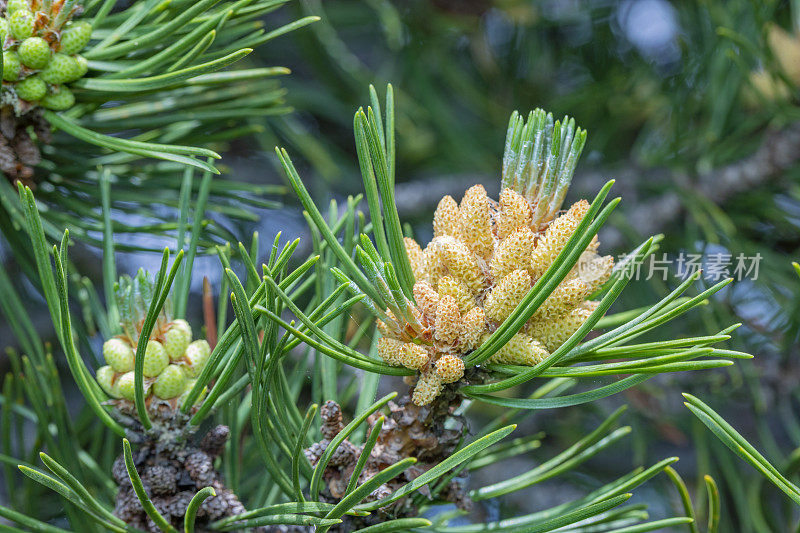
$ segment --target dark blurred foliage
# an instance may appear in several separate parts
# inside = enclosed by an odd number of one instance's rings
[[[322,21],[261,54],[267,63],[277,55],[295,71],[286,84],[297,114],[273,121],[261,141],[265,149],[279,141],[304,157],[319,198],[346,196],[360,189],[352,138],[352,112],[365,101],[367,84],[393,83],[397,94],[398,208],[424,241],[429,235],[432,209],[444,193],[458,198],[475,181],[492,187],[498,180],[503,137],[509,112],[543,107],[558,116],[568,113],[590,132],[571,197],[591,196],[608,177],[617,177],[616,191],[625,200],[612,222],[616,229],[600,235],[606,249],[620,254],[653,233],[665,233],[662,250],[673,258],[682,253],[760,256],[758,279],[736,281],[707,306],[702,316],[679,324],[667,334],[713,334],[732,321],[743,322],[728,346],[757,356],[726,371],[651,380],[625,399],[638,409],[634,451],[619,455],[620,470],[633,457],[652,460],[671,453],[683,457],[681,469],[688,475],[715,474],[723,489],[726,531],[788,531],[793,517],[776,491],[765,487],[698,424],[681,405],[680,390],[698,392],[763,449],[772,461],[793,470],[800,438],[797,389],[800,281],[789,263],[800,256],[800,111],[797,88],[800,81],[800,42],[794,38],[800,10],[788,2],[714,1],[467,1],[300,0],[295,15],[317,14]],[[645,305],[679,283],[674,271],[666,282],[656,279],[638,281],[627,290],[625,306]],[[587,409],[573,409],[556,421],[538,415],[534,424],[569,438],[571,426],[579,436]],[[597,472],[619,469],[602,463]]]

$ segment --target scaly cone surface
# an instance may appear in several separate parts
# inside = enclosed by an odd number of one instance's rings
[[[440,394],[444,385],[459,381],[464,375],[463,356],[474,350],[507,319],[560,253],[589,209],[589,203],[581,199],[563,213],[560,208],[585,136],[579,129],[572,138],[575,123],[565,118],[565,128],[538,109],[523,126],[515,114],[509,129],[502,190],[498,201],[490,200],[481,184],[468,189],[460,203],[448,195],[438,203],[433,222],[434,238],[424,249],[413,239],[405,238],[406,249],[416,281],[413,290],[416,305],[411,312],[422,327],[411,327],[388,311],[389,321],[380,321],[379,356],[389,364],[420,371],[412,398],[416,405],[427,405]],[[595,238],[572,270],[514,337],[490,358],[489,362],[532,366],[543,360],[575,332],[598,305],[586,299],[610,278],[614,263],[612,257],[598,255],[599,241]],[[561,152],[541,140],[541,136],[565,147]],[[550,155],[537,163],[535,143],[542,145],[537,153]],[[514,144],[515,126],[521,129]]]
[[[83,9],[75,0],[11,0],[0,4],[0,42],[3,52],[2,87],[0,94],[0,113],[2,117],[0,144],[0,170],[10,179],[28,183],[33,174],[32,167],[39,163],[41,157],[36,141],[49,142],[49,127],[37,110],[43,108],[58,111],[67,110],[74,105],[75,99],[68,85],[82,78],[88,71],[87,60],[78,54],[89,42],[93,28],[89,22],[71,20]],[[27,129],[33,124],[33,138]]]
[[[207,364],[211,351],[209,343],[203,339],[192,340],[192,329],[186,320],[171,317],[171,301],[167,300],[150,336],[145,350],[143,366],[145,401],[152,428],[146,432],[139,421],[134,401],[135,395],[134,369],[136,361],[136,348],[154,291],[150,276],[141,269],[134,278],[124,277],[119,282],[116,294],[123,333],[105,341],[102,354],[107,365],[98,368],[95,377],[102,389],[113,399],[108,402],[116,408],[114,413],[127,428],[129,438],[141,446],[133,453],[136,467],[154,505],[175,527],[182,528],[187,506],[196,492],[205,487],[214,487],[216,494],[203,502],[197,515],[197,526],[199,531],[215,520],[241,513],[245,510],[235,494],[225,487],[213,463],[224,447],[230,430],[224,426],[216,426],[197,444],[192,443],[193,434],[198,428],[188,423],[190,416],[182,413],[180,409],[196,378]],[[122,455],[115,464],[114,476],[119,485],[114,513],[128,524],[146,531],[161,531],[147,516],[131,486]]]
[[[413,457],[419,460],[414,466],[377,488],[365,498],[365,502],[375,501],[388,496],[401,487],[450,456],[456,449],[463,435],[464,419],[452,415],[452,411],[461,401],[454,395],[442,395],[435,406],[425,407],[416,406],[406,397],[397,402],[388,402],[389,412],[381,427],[376,444],[372,449],[358,480],[360,484],[386,468],[406,458]],[[343,496],[363,448],[345,439],[333,454],[324,472],[322,497],[331,502],[338,502]],[[312,466],[316,466],[333,438],[344,428],[340,406],[336,402],[328,401],[320,409],[322,440],[305,449],[304,453]],[[408,498],[402,498],[390,506],[381,508],[367,517],[344,516],[344,521],[330,530],[343,533],[379,523],[397,516],[417,516]],[[466,489],[467,473],[463,472],[452,479],[437,496],[441,499],[453,503],[464,510],[471,505]],[[379,419],[379,414],[373,414],[368,420],[368,433]],[[420,492],[430,497],[430,488],[424,487]]]
[[[214,487],[216,494],[204,501],[197,514],[196,531],[209,531],[205,526],[216,520],[245,512],[244,507],[233,492],[226,488],[213,464],[214,460],[222,451],[229,434],[229,428],[220,425],[214,428],[197,444],[185,444],[181,446],[164,446],[150,440],[134,453],[135,464],[150,499],[159,512],[177,528],[182,528],[187,506],[197,491],[205,487]],[[113,474],[119,486],[114,513],[128,524],[142,530],[155,533],[161,530],[146,514],[134,491],[127,473],[123,457],[119,456],[114,464]]]

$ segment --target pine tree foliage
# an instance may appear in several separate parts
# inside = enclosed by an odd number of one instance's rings
[[[684,516],[650,520],[641,505],[625,503],[635,488],[663,472],[674,482],[685,504],[689,497],[669,458],[633,471],[555,507],[468,525],[459,521],[470,505],[516,492],[580,468],[587,460],[609,453],[631,430],[618,424],[624,409],[616,410],[574,444],[529,471],[478,487],[466,485],[471,473],[537,449],[540,435],[507,438],[532,410],[588,404],[642,382],[654,374],[727,365],[745,354],[713,348],[732,328],[717,335],[637,344],[630,341],[698,305],[719,287],[692,297],[683,296],[692,280],[647,309],[604,314],[628,280],[618,271],[596,295],[601,304],[567,341],[533,365],[488,364],[572,270],[617,201],[603,205],[611,183],[600,192],[552,262],[503,323],[463,358],[468,374],[447,386],[431,405],[422,407],[395,392],[378,398],[380,376],[415,376],[417,371],[380,359],[376,315],[414,318],[414,276],[397,212],[391,208],[395,167],[393,97],[389,87],[384,117],[373,89],[371,107],[356,113],[355,128],[370,220],[359,210],[361,197],[350,198],[342,211],[333,202],[325,215],[315,207],[284,150],[278,153],[311,223],[314,251],[307,259],[295,258],[298,240],[281,245],[280,234],[265,248],[255,234],[251,243],[217,247],[223,278],[215,306],[211,291],[204,293],[205,327],[183,325],[197,237],[174,257],[165,249],[159,271],[111,284],[103,303],[91,284],[69,269],[69,231],[52,247],[31,189],[19,184],[19,199],[43,293],[66,365],[86,404],[81,414],[70,414],[52,351],[37,335],[6,272],[0,278],[7,297],[2,307],[26,355],[11,354],[15,372],[5,379],[0,422],[6,481],[15,500],[0,509],[2,517],[33,530],[192,531],[279,527],[323,531],[551,531],[566,527],[579,531],[651,531],[693,522],[694,511],[688,502]],[[522,148],[518,168],[543,178],[539,200],[548,200],[543,221],[555,216],[580,149],[567,141],[561,166],[559,125],[583,139],[571,120],[554,122],[539,110],[526,122],[515,115],[510,123],[509,146]],[[481,402],[504,406],[504,415],[480,428],[469,428],[464,415]],[[103,264],[107,288],[116,275],[111,217],[106,209]],[[133,374],[131,395],[105,383],[106,365]],[[203,365],[194,365],[185,344],[202,335],[212,348]],[[541,134],[554,174],[540,173],[536,152],[526,140]],[[536,386],[520,398],[493,393],[530,383]],[[659,240],[651,237],[631,255],[651,254]],[[599,387],[593,377],[628,374],[626,378]],[[194,374],[178,383],[165,367]],[[585,341],[590,329],[608,330]],[[36,433],[33,443],[24,438],[26,428]],[[189,201],[180,216],[189,219]]]
[[[356,86],[388,78],[399,83],[403,105],[398,111],[398,210],[418,234],[427,236],[430,214],[442,194],[455,196],[494,171],[504,109],[542,107],[575,115],[591,133],[574,188],[584,197],[595,192],[606,175],[617,177],[616,191],[625,198],[601,237],[607,253],[618,252],[652,233],[665,232],[658,253],[760,257],[759,278],[736,281],[687,318],[664,325],[666,335],[700,335],[735,322],[743,324],[725,347],[757,354],[756,358],[717,372],[695,374],[689,379],[653,379],[638,387],[634,447],[643,458],[667,436],[680,449],[687,440],[695,444],[699,471],[715,473],[723,501],[722,524],[745,531],[792,530],[796,524],[780,496],[767,491],[758,499],[749,492],[757,477],[742,484],[737,460],[671,399],[682,389],[704,399],[758,446],[776,467],[797,446],[795,377],[799,319],[796,279],[785,258],[798,256],[798,167],[797,2],[552,2],[414,2],[401,5],[355,0],[334,5],[307,1],[303,7],[324,16],[319,26],[292,38],[314,68],[309,78],[328,87],[326,99],[313,98],[301,78],[291,86],[299,106],[328,131],[342,132],[350,127],[350,108],[358,103]],[[625,290],[619,302],[628,307],[643,307],[667,289],[660,279]],[[312,154],[294,148],[293,158],[307,158],[323,178],[332,173],[318,147]],[[327,149],[333,159],[345,152],[346,136],[334,133]],[[695,290],[704,291],[711,283],[699,279]],[[369,42],[369,57],[358,53]],[[640,33],[649,24],[660,31]],[[706,492],[699,478],[697,495]]]
[[[605,396],[634,385],[659,372],[731,364],[723,360],[694,361],[707,355],[737,356],[736,352],[718,351],[708,345],[724,339],[733,328],[728,328],[705,340],[694,338],[662,344],[633,345],[625,343],[691,309],[729,282],[723,282],[692,298],[679,299],[696,278],[690,278],[660,302],[631,318],[603,316],[629,280],[620,269],[604,288],[599,305],[578,330],[539,364],[527,369],[512,365],[489,366],[506,378],[488,383],[471,383],[463,389],[468,396],[506,406],[534,408],[538,405],[573,405]],[[355,292],[365,297],[378,317],[385,319],[391,314],[398,320],[408,318],[407,328],[414,328],[410,284],[402,285],[404,263],[408,261],[397,215],[392,209],[394,134],[393,102],[390,88],[387,100],[386,130],[381,124],[380,110],[374,89],[372,107],[356,114],[357,146],[364,170],[365,186],[376,244],[375,253],[364,252],[362,245],[370,250],[371,244],[363,238],[349,252],[340,242],[332,228],[315,206],[286,153],[279,152],[288,176],[317,231],[343,264],[333,273]],[[512,339],[575,266],[578,260],[619,200],[615,200],[602,207],[612,183],[610,181],[600,192],[545,272],[516,305],[514,310],[482,344],[463,359],[468,368],[486,362]],[[629,371],[632,375],[621,382],[574,395],[565,395],[561,400],[500,399],[490,394],[524,383],[536,377],[569,378],[574,382],[582,377],[594,377],[613,372],[614,368]],[[654,355],[665,358],[644,364],[635,361],[607,363],[601,361],[631,353],[643,358]],[[614,329],[584,344],[578,344],[599,322],[601,326],[613,325]],[[632,257],[645,256],[654,250],[658,239],[653,237],[632,253]],[[514,147],[521,124],[512,117],[507,146]],[[599,362],[596,366],[569,369],[565,362]],[[568,183],[571,169],[565,169],[562,179],[555,173],[553,183]],[[520,164],[519,168],[536,167],[538,161],[528,154],[528,161]],[[539,134],[558,132],[556,123],[549,131],[543,121]],[[529,122],[531,139],[538,124]],[[549,142],[558,160],[558,144]],[[375,261],[385,257],[400,258],[393,261]],[[350,257],[354,254],[361,260],[361,267]],[[553,190],[555,198],[563,193],[558,189]]]
[[[5,59],[18,61],[14,72],[7,68],[3,94],[1,168],[8,181],[1,182],[3,227],[17,255],[25,255],[25,246],[11,237],[22,223],[21,208],[11,183],[19,181],[36,188],[38,201],[49,207],[45,212],[44,228],[50,238],[57,238],[59,226],[70,225],[73,237],[99,245],[98,234],[103,231],[103,214],[96,208],[112,196],[103,193],[103,186],[114,190],[113,201],[106,206],[119,214],[111,223],[117,231],[166,234],[178,228],[153,202],[177,212],[193,191],[198,191],[232,216],[252,219],[252,214],[240,205],[223,206],[228,199],[249,200],[249,206],[274,207],[275,202],[262,196],[279,192],[281,188],[240,183],[192,179],[190,167],[212,175],[220,172],[213,162],[221,156],[214,150],[261,129],[258,125],[242,125],[244,118],[269,117],[288,112],[284,91],[274,78],[290,73],[286,67],[237,68],[253,49],[318,20],[311,15],[267,31],[259,18],[284,6],[286,0],[136,2],[96,1],[34,1],[9,3],[3,9],[5,28],[21,14],[36,19],[31,39],[44,46],[47,66],[19,64],[18,56],[26,35],[5,31]],[[45,84],[51,95],[40,100],[15,88],[24,82]],[[62,62],[79,69],[80,78],[52,77],[53,65]],[[46,98],[71,94],[69,106],[48,106]],[[68,45],[75,30],[80,28],[82,48],[73,51]],[[143,218],[143,222],[129,222],[134,216]]]

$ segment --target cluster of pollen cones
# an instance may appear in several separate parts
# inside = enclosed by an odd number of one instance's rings
[[[535,207],[523,196],[508,187],[502,191],[498,202],[489,199],[481,184],[467,190],[460,204],[447,195],[438,203],[433,222],[434,238],[424,250],[412,239],[406,237],[406,248],[416,282],[413,291],[416,304],[412,310],[419,324],[409,325],[387,312],[390,321],[380,321],[379,355],[389,364],[420,371],[411,399],[418,405],[426,405],[439,395],[444,385],[461,379],[464,372],[463,356],[475,349],[509,316],[557,257],[587,212],[590,205],[584,200],[578,201],[565,212],[551,220],[534,220]],[[613,257],[597,255],[599,243],[595,237],[573,269],[512,339],[490,358],[489,362],[531,366],[541,361],[573,334],[595,309],[598,303],[586,299],[611,276]]]

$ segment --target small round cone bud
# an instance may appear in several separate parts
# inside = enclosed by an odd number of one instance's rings
[[[538,279],[549,267],[564,247],[566,243],[573,234],[589,209],[589,203],[585,200],[580,200],[571,206],[568,211],[552,221],[545,232],[543,237],[539,238],[531,257],[531,273],[534,279]]]
[[[449,296],[444,296],[439,299],[437,307],[435,325],[435,331],[434,336],[438,341],[446,343],[452,343],[456,341],[461,333],[462,329],[462,325],[461,316],[455,299]]]
[[[462,359],[452,354],[445,354],[438,359],[435,364],[436,373],[442,383],[453,383],[463,378],[465,365]]]
[[[485,280],[484,273],[473,255],[464,243],[452,237],[437,237],[432,243],[435,247],[435,253],[438,260],[449,272],[454,277],[465,283],[472,291],[476,293],[482,290]]]
[[[483,309],[479,307],[474,307],[463,317],[463,329],[461,337],[461,345],[464,350],[471,350],[476,346],[486,329],[486,318]]]
[[[191,327],[187,321],[183,319],[175,319],[167,326],[170,328],[177,328],[182,330],[187,333],[190,337],[193,332]]]
[[[154,340],[150,340],[147,345],[144,360],[144,368],[143,372],[145,377],[157,377],[169,364],[169,358],[162,344],[158,341]]]
[[[50,60],[43,69],[40,75],[44,81],[48,83],[57,84],[66,83],[80,77],[79,75],[80,69],[76,60],[71,56],[61,53],[56,53]]]
[[[471,310],[475,305],[475,299],[469,288],[461,281],[450,276],[446,276],[439,279],[438,286],[438,293],[440,297],[447,296],[453,297],[456,301],[460,311],[463,314]]]
[[[189,376],[193,378],[197,377],[206,365],[210,356],[211,352],[210,346],[206,340],[197,340],[190,343],[186,349],[185,356],[189,363],[187,369]]]
[[[186,384],[184,392],[178,397],[178,403],[181,407],[185,402],[189,393],[195,385],[196,381],[195,379],[189,379]],[[200,403],[207,393],[208,389],[204,387],[195,402],[195,405]]]
[[[188,380],[185,371],[178,365],[170,364],[158,376],[153,386],[153,392],[157,398],[166,400],[177,397],[184,392]]]
[[[405,343],[400,354],[401,360],[401,364],[407,368],[417,370],[423,367],[429,361],[429,353],[424,347],[411,343]]]
[[[8,21],[4,18],[0,17],[0,47],[4,44],[10,30]]]
[[[528,227],[531,221],[532,212],[528,201],[518,193],[511,189],[507,188],[500,193],[499,202],[500,211],[496,219],[496,230],[498,238],[504,239],[516,230],[522,227]]]
[[[22,9],[30,10],[30,2],[27,0],[9,0],[7,4],[6,9],[7,13],[12,14]]]
[[[502,279],[498,285],[496,285],[486,299],[484,306],[484,310],[487,317],[498,322],[502,322],[506,320],[524,298],[531,288],[531,280],[530,276],[526,270],[514,270]]]
[[[67,81],[71,82],[79,79],[85,75],[88,71],[88,62],[84,56],[76,55],[72,57],[74,58],[79,69],[76,72],[76,78]]]
[[[401,341],[388,337],[381,337],[378,342],[378,354],[383,361],[390,365],[397,366],[402,366],[402,353],[405,343]]]
[[[412,400],[415,405],[421,406],[429,404],[432,401],[440,394],[443,385],[438,375],[434,372],[426,372],[421,375],[414,389],[412,396]]]
[[[559,316],[571,309],[580,305],[591,292],[591,287],[582,278],[572,278],[564,281],[553,291],[531,317],[535,320],[543,320]]]
[[[483,185],[475,185],[466,191],[461,203],[459,211],[459,237],[475,255],[487,259],[493,251],[494,241],[491,228],[491,217],[487,195]]]
[[[40,105],[45,108],[57,111],[67,110],[73,106],[75,102],[75,98],[72,92],[65,86],[57,86],[57,93],[55,91],[47,95],[41,100]]]
[[[8,81],[16,81],[18,80],[21,67],[21,63],[17,53],[9,50],[3,52],[3,80]]]
[[[114,382],[115,372],[111,366],[106,365],[97,369],[95,377],[102,390],[110,396],[115,397]]]
[[[455,200],[450,196],[446,194],[440,201],[435,211],[433,225],[434,237],[448,235],[452,236],[456,234],[459,221],[459,207]]]
[[[185,320],[178,319],[171,322],[168,326],[164,335],[164,347],[168,354],[172,362],[178,361],[184,357],[184,354],[191,341],[192,333],[191,328]]]
[[[408,256],[410,265],[416,281],[422,281],[427,279],[427,264],[426,257],[421,247],[414,239],[405,236],[404,241],[405,249]]]
[[[113,394],[115,397],[124,399],[130,401],[134,401],[135,395],[135,383],[134,372],[132,371],[119,376],[114,385]],[[146,396],[148,392],[149,386],[145,391]]]
[[[500,243],[492,259],[490,267],[495,283],[499,282],[501,279],[514,270],[525,269],[529,266],[534,248],[535,235],[529,227],[525,226],[514,231]]]
[[[134,370],[134,352],[131,346],[124,340],[117,338],[113,338],[106,341],[103,345],[103,356],[107,364],[117,373],[124,373]]]
[[[495,363],[519,365],[530,366],[534,366],[545,359],[550,355],[541,343],[527,335],[523,334],[515,334],[511,339],[494,354],[490,357],[490,361]]]
[[[18,51],[19,57],[23,64],[33,69],[41,69],[45,68],[50,60],[51,52],[50,48],[46,41],[40,37],[28,37],[19,46]]]
[[[529,321],[527,329],[528,334],[540,342],[550,351],[554,351],[562,345],[588,318],[595,310],[600,303],[592,301],[586,301],[579,306],[556,318],[538,321]]]
[[[32,35],[34,28],[35,22],[33,13],[28,9],[19,9],[10,16],[9,21],[9,28],[13,37],[19,40],[22,40],[26,39]]]
[[[75,54],[81,51],[90,41],[92,32],[92,25],[84,21],[79,21],[71,24],[62,32],[60,41],[61,47],[61,51],[67,54]]]
[[[413,292],[414,298],[418,306],[428,323],[432,323],[435,319],[436,307],[439,300],[439,295],[426,281],[418,281],[413,288]]]
[[[31,76],[17,83],[15,87],[15,90],[19,98],[28,101],[38,101],[47,95],[47,87],[44,81],[37,76]]]
[[[434,239],[428,244],[424,250],[425,262],[427,267],[428,281],[435,289],[439,279],[447,274],[448,270],[442,259],[442,254],[440,253],[438,239]]]

